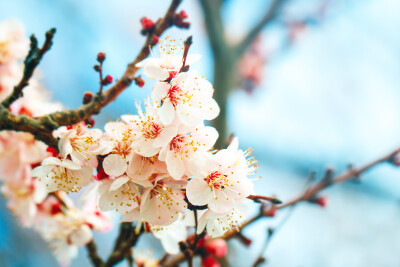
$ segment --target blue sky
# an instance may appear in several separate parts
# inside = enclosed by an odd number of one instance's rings
[[[259,193],[271,194],[276,193],[286,199],[300,191],[306,172],[312,169],[319,171],[329,165],[341,170],[350,162],[361,164],[389,151],[400,144],[400,34],[400,2],[392,0],[338,1],[320,25],[308,29],[295,45],[275,56],[267,66],[263,84],[251,96],[240,90],[232,94],[229,101],[229,129],[239,137],[243,149],[251,145],[262,165],[261,172],[264,178]],[[139,19],[145,15],[155,19],[163,13],[169,2],[160,0],[140,1],[117,0],[113,1],[54,1],[46,0],[29,1],[15,0],[1,3],[0,19],[15,18],[21,20],[26,27],[27,34],[34,33],[42,40],[44,32],[55,25],[58,29],[54,46],[41,65],[44,83],[56,99],[71,107],[79,106],[83,91],[97,91],[97,75],[92,69],[97,51],[107,52],[105,71],[118,79],[126,66],[135,56],[143,40],[139,33]],[[400,236],[397,226],[400,221],[398,203],[400,196],[400,171],[390,166],[382,166],[370,172],[361,185],[347,184],[328,191],[331,205],[324,211],[305,204],[297,210],[291,220],[272,243],[269,252],[271,266],[368,266],[399,266],[399,260],[394,251],[399,247],[384,245],[395,243]],[[261,15],[266,1],[229,0],[224,13],[224,20],[228,26],[227,33],[233,41],[242,36]],[[212,76],[211,56],[199,7],[196,1],[184,1],[182,6],[189,14],[193,27],[188,31],[172,30],[168,33],[181,38],[192,34],[195,40],[190,52],[203,54],[202,62],[196,64],[196,69],[207,77]],[[107,107],[98,121],[103,122],[134,110],[134,99],[144,99],[151,91],[151,82],[143,89],[133,86],[123,93],[117,102]],[[1,221],[2,233],[10,240],[21,237],[20,230],[10,221]],[[275,24],[262,32],[267,45],[279,38],[279,30]],[[314,6],[315,1],[303,0],[290,10],[296,14],[302,14]],[[99,237],[105,245],[103,253],[110,249],[113,233]],[[51,256],[34,251],[41,261],[45,259],[52,265]],[[255,237],[265,224],[248,233]],[[19,238],[10,243],[17,248]],[[81,251],[80,260],[84,260],[85,252]],[[250,254],[258,255],[255,248]],[[36,238],[29,236],[30,243]],[[233,246],[240,251],[240,246]]]

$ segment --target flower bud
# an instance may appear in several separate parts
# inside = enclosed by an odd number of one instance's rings
[[[93,118],[89,118],[85,120],[85,124],[86,124],[88,128],[89,126],[89,128],[94,126],[95,124],[95,120]]]
[[[218,261],[214,258],[210,256],[208,256],[203,259],[202,258],[201,266],[204,267],[219,267],[221,266]]]
[[[154,22],[150,19],[146,17],[143,17],[140,21],[143,28],[143,29],[147,30],[151,30],[154,26]]]
[[[318,196],[320,197],[315,197],[311,199],[310,200],[311,203],[314,203],[322,207],[326,207],[327,203],[327,198],[324,196]]]
[[[221,238],[217,238],[217,239],[210,240],[210,241],[206,243],[205,248],[209,253],[217,257],[224,257],[227,253],[228,248],[225,240]]]
[[[85,92],[84,95],[83,100],[83,104],[87,104],[92,101],[92,100],[94,96],[95,95],[91,92]]]
[[[50,210],[50,214],[53,215],[54,215],[62,211],[61,209],[61,205],[58,201],[57,203],[52,203]]]
[[[103,168],[100,169],[100,171],[99,169],[95,178],[96,180],[100,181],[104,179],[108,178],[108,176],[105,172]]]
[[[188,17],[188,15],[186,11],[182,10],[179,14],[178,12],[178,16],[183,19],[189,18]]]
[[[173,20],[174,24],[178,27],[180,28],[184,28],[186,29],[190,27],[190,23],[185,21],[184,20],[188,18],[188,14],[184,11],[183,10],[180,12],[175,14]]]
[[[101,69],[100,65],[97,65],[97,64],[93,66],[94,70],[97,72],[99,72]]]
[[[136,85],[140,86],[138,87],[143,87],[145,83],[143,79],[140,77],[135,77],[134,80]]]
[[[101,53],[98,53],[97,57],[97,61],[101,63],[105,60],[106,56],[104,52],[99,52]]]
[[[272,207],[264,212],[264,216],[269,217],[274,217],[276,214],[276,207],[272,206],[274,207]]]
[[[159,41],[159,37],[157,35],[153,34],[150,41],[152,46],[156,45],[156,43],[157,45]]]
[[[107,75],[102,81],[103,86],[104,85],[107,85],[113,82],[113,77],[111,75]]]
[[[49,147],[45,150],[48,152],[54,157],[56,157],[58,153],[57,153],[56,149],[52,147]]]

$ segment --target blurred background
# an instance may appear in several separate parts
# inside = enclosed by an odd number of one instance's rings
[[[226,136],[232,132],[239,137],[241,148],[253,147],[260,166],[259,172],[264,178],[256,182],[257,194],[274,195],[285,201],[302,192],[309,171],[315,171],[321,178],[326,167],[332,167],[336,173],[346,170],[349,163],[359,166],[383,155],[400,146],[400,2],[393,0],[293,0],[284,2],[272,21],[233,59],[229,55],[213,53],[209,40],[213,31],[224,37],[225,45],[231,47],[239,43],[246,35],[265,15],[271,2],[264,0],[223,0],[210,1],[214,18],[219,15],[226,32],[219,32],[212,19],[205,20],[201,1],[187,0],[180,7],[188,13],[191,26],[190,30],[172,29],[166,34],[178,38],[193,35],[194,42],[189,53],[200,53],[204,57],[192,67],[220,86],[217,99],[226,112],[217,122],[217,126]],[[274,237],[264,255],[267,259],[266,266],[400,266],[400,169],[383,163],[361,177],[361,183],[350,182],[332,187],[322,193],[327,196],[328,203],[325,208],[306,203],[299,204],[287,222]],[[98,74],[92,69],[98,51],[106,52],[105,72],[118,80],[128,63],[134,59],[144,41],[139,20],[145,16],[155,20],[164,14],[169,4],[166,0],[131,1],[127,0],[103,1],[2,0],[0,4],[0,20],[15,18],[25,25],[27,35],[34,33],[42,41],[45,31],[52,27],[57,28],[54,46],[41,63],[42,81],[55,100],[70,108],[80,106],[84,91],[98,91]],[[21,228],[5,206],[5,201],[0,199],[0,266],[59,266],[44,243],[32,230]],[[275,219],[263,219],[243,233],[254,242],[248,249],[235,240],[230,243],[230,266],[250,266],[260,253],[266,229],[278,225],[288,211],[284,210]],[[153,82],[147,79],[145,87],[131,86],[96,118],[97,126],[101,128],[105,122],[135,110],[134,99],[142,100],[150,93]],[[100,254],[106,256],[111,250],[118,229],[109,233],[96,235]],[[152,243],[156,256],[160,255],[160,243],[147,236],[138,243],[143,248]],[[70,266],[90,266],[85,250],[81,248],[79,256]],[[227,82],[220,77],[228,71],[230,75]]]

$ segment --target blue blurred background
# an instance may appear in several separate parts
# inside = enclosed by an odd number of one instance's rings
[[[338,172],[345,170],[349,162],[358,165],[369,162],[399,146],[400,128],[400,2],[392,0],[332,0],[323,19],[309,24],[296,41],[288,46],[281,22],[277,22],[264,29],[262,33],[264,46],[271,51],[262,83],[250,94],[238,88],[229,98],[227,118],[230,132],[238,136],[242,148],[252,147],[261,166],[260,172],[264,179],[257,181],[257,194],[275,194],[284,201],[301,192],[309,172],[315,170],[320,176],[328,165]],[[400,266],[400,170],[388,164],[378,166],[362,176],[362,183],[350,182],[333,187],[323,192],[328,198],[328,206],[323,209],[315,205],[302,204],[297,207],[289,220],[271,242],[266,254],[268,266]],[[141,17],[146,16],[155,19],[163,15],[170,2],[163,0],[133,1],[129,0],[102,1],[4,0],[0,3],[0,20],[15,18],[25,25],[27,34],[35,33],[41,41],[45,31],[51,27],[57,28],[54,46],[40,65],[44,83],[55,99],[71,109],[80,105],[83,92],[98,90],[98,76],[92,69],[98,51],[106,52],[105,72],[117,78],[122,74],[126,65],[135,57],[145,38],[139,34]],[[33,231],[21,228],[6,208],[4,200],[0,200],[0,266],[59,266],[45,245]],[[212,76],[212,55],[205,30],[201,9],[197,1],[187,1],[180,6],[189,14],[191,28],[187,31],[174,28],[167,33],[178,38],[193,35],[194,42],[190,52],[203,54],[201,62],[194,67],[208,78]],[[227,35],[234,40],[243,35],[264,14],[267,0],[230,0],[224,5],[223,17],[227,27]],[[258,255],[264,241],[262,233],[270,226],[276,226],[287,212],[283,210],[277,218],[262,220],[244,232],[253,240],[253,246],[245,248],[235,240],[231,242],[231,266],[249,266]],[[143,99],[150,93],[152,81],[143,88],[132,86],[96,118],[99,128],[105,122],[125,113],[134,112],[134,99]],[[294,17],[306,17],[313,13],[321,1],[313,0],[292,0],[289,12]],[[109,255],[116,232],[95,236],[101,255]],[[85,250],[81,248],[79,256],[70,266],[90,266]],[[144,248],[149,241],[158,254],[159,244],[147,236],[139,245]]]

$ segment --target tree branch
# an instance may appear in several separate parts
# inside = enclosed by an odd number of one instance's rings
[[[272,2],[267,10],[267,11],[262,19],[253,27],[236,47],[236,55],[240,56],[248,47],[259,34],[264,27],[276,18],[276,16],[285,2],[287,1],[285,0],[272,0]]]
[[[200,3],[203,10],[204,21],[213,52],[215,57],[223,53],[224,50],[227,46],[224,35],[225,32],[221,17],[220,10],[223,1],[217,0],[200,0]]]
[[[25,116],[14,115],[8,111],[7,105],[0,106],[0,130],[11,130],[29,132],[33,134],[36,139],[44,142],[51,147],[57,148],[57,141],[52,135],[52,131],[56,129],[60,126],[71,125],[81,122],[100,112],[102,108],[115,100],[132,82],[135,74],[139,68],[134,65],[146,58],[150,52],[149,46],[152,46],[152,38],[154,35],[158,36],[162,35],[165,30],[174,25],[174,17],[177,9],[182,0],[172,0],[172,1],[164,17],[157,22],[152,32],[148,34],[145,43],[134,61],[129,64],[122,77],[110,88],[102,94],[98,94],[88,103],[76,109],[56,112],[36,118],[29,118]],[[52,42],[46,42],[41,51],[36,53],[43,53],[50,48]],[[16,95],[20,95],[17,89]],[[4,103],[6,104],[12,100],[9,100]],[[30,58],[28,54],[26,61]],[[25,83],[23,78],[22,84]]]
[[[97,253],[97,247],[93,240],[91,240],[86,246],[88,253],[90,259],[92,263],[95,267],[100,267],[103,265],[103,261],[99,256]]]
[[[12,103],[23,95],[23,90],[29,83],[29,81],[33,74],[35,69],[38,65],[42,59],[43,55],[50,49],[53,43],[53,37],[57,29],[53,28],[46,32],[45,42],[42,47],[43,48],[39,48],[37,39],[35,35],[31,35],[30,39],[31,43],[30,44],[30,49],[27,56],[24,61],[24,69],[23,76],[18,84],[14,87],[13,91],[10,96],[9,96],[1,103],[5,108],[9,108]]]

